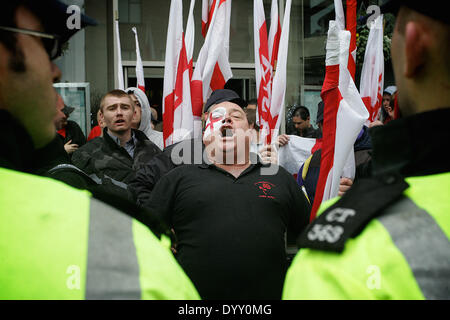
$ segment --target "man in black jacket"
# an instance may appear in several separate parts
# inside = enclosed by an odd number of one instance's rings
[[[102,99],[100,105],[100,116],[105,125],[103,137],[98,137],[90,141],[74,153],[72,159],[73,164],[86,173],[93,179],[99,183],[109,185],[114,189],[120,188],[127,189],[128,184],[135,176],[136,171],[145,163],[161,152],[158,147],[149,140],[141,131],[132,129],[131,126],[134,110],[134,105],[128,95],[123,90],[113,90],[105,95]]]
[[[129,191],[130,191],[134,201],[139,205],[143,205],[150,197],[152,191],[159,179],[173,169],[181,165],[188,164],[200,164],[204,162],[203,157],[204,144],[203,144],[202,140],[197,138],[198,139],[188,139],[166,147],[162,152],[156,155],[150,161],[146,163],[138,170],[134,179],[129,183]]]

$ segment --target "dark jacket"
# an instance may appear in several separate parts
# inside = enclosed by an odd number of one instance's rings
[[[71,139],[72,143],[72,144],[76,144],[80,147],[86,143],[86,138],[83,132],[77,123],[73,121],[69,120],[68,119],[65,129],[65,136],[61,135],[61,130],[57,132],[62,136],[64,144],[70,141]]]
[[[148,200],[154,187],[161,177],[178,166],[184,164],[199,164],[203,163],[203,152],[204,146],[201,139],[189,139],[169,146],[164,149],[164,151],[156,155],[150,161],[145,163],[136,174],[136,177],[130,182],[129,187],[133,200],[137,202],[140,206]]]
[[[156,155],[161,153],[160,149],[145,136],[141,131],[132,129],[137,141],[133,159],[124,148],[120,146],[110,137],[105,127],[103,137],[98,137],[90,141],[76,151],[73,155],[72,160],[73,164],[90,176],[94,180],[103,185],[114,185],[118,188],[127,189],[128,184],[134,179],[136,173],[143,165],[151,160]]]
[[[44,175],[51,169],[59,165],[64,164],[71,164],[70,158],[64,148],[64,144],[61,136],[55,135],[54,139],[48,144],[42,148],[35,150],[33,157],[33,173],[40,175]]]

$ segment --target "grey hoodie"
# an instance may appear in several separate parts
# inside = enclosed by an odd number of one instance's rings
[[[156,144],[162,151],[164,147],[163,140],[163,133],[158,131],[153,130],[151,126],[151,111],[149,102],[147,97],[145,93],[141,89],[134,87],[130,87],[125,90],[128,94],[129,93],[133,92],[140,103],[141,107],[141,121],[138,130],[142,131],[149,139],[151,141]]]

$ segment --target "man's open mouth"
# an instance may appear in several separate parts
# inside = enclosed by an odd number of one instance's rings
[[[221,137],[225,138],[229,137],[233,137],[234,135],[234,133],[232,129],[228,127],[222,127],[219,132],[220,132]]]
[[[120,124],[125,123],[125,120],[121,119],[117,120],[116,119],[115,124]]]

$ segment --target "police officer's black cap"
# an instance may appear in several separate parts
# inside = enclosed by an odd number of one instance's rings
[[[75,11],[73,9],[76,7],[72,7],[68,10],[71,5],[65,4],[58,0],[7,0],[13,3],[15,2],[28,8],[40,19],[45,29],[45,32],[59,36],[61,43],[65,43],[70,37],[83,28],[87,26],[93,26],[97,25],[96,20],[80,12],[80,24],[78,29],[76,25],[73,29],[71,23],[67,24],[68,20],[72,21],[74,20],[68,19],[73,16]]]
[[[211,95],[207,101],[204,108],[204,112],[208,112],[209,108],[214,105],[217,104],[224,102],[230,102],[234,103],[238,105],[243,109],[247,107],[247,102],[240,97],[235,91],[228,89],[220,89],[213,91]]]
[[[396,15],[401,7],[403,6],[407,7],[424,15],[428,16],[433,19],[438,20],[446,24],[450,24],[450,16],[447,11],[442,5],[443,1],[433,0],[385,0],[383,4],[380,7],[380,11],[382,14],[387,13],[392,13]],[[367,20],[373,13],[359,19],[361,24],[366,23]]]

